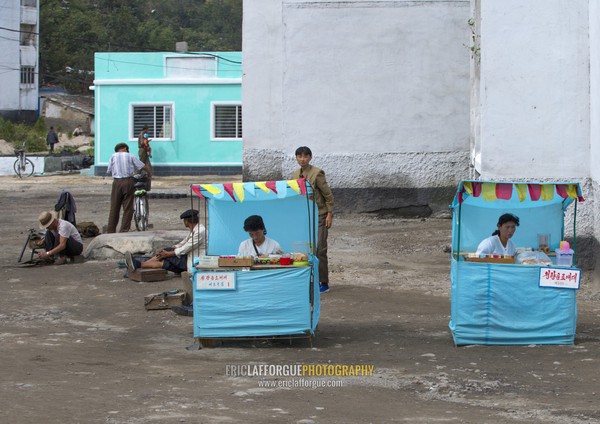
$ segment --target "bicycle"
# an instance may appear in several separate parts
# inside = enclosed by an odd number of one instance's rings
[[[149,212],[149,206],[147,192],[147,173],[143,171],[133,177],[137,180],[134,184],[135,191],[134,194],[135,197],[134,202],[134,220],[137,231],[144,231],[148,228]]]
[[[25,148],[25,142],[19,149],[15,149],[15,154],[17,158],[15,162],[13,167],[15,172],[19,178],[31,176],[34,172],[34,165],[32,161],[26,157]]]

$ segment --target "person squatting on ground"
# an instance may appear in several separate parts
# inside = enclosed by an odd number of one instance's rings
[[[51,211],[44,211],[39,214],[40,228],[46,229],[44,244],[45,251],[38,253],[40,258],[58,265],[66,264],[67,257],[72,257],[80,255],[83,250],[83,244],[81,236],[76,227],[68,221],[57,218]]]
[[[199,214],[197,210],[189,209],[182,213],[179,218],[183,220],[184,226],[190,230],[189,234],[180,242],[170,247],[162,249],[151,258],[144,262],[140,262],[136,259],[132,257],[131,253],[126,253],[126,261],[129,269],[135,269],[139,268],[146,269],[163,269],[176,273],[180,273],[185,271],[191,269],[194,253],[199,247],[203,250],[199,252],[199,256],[204,256],[204,249],[205,227],[199,223]]]
[[[152,169],[150,158],[152,157],[151,152],[150,141],[148,131],[148,127],[144,126],[138,136],[138,155],[140,160],[147,166],[149,170],[148,172],[151,173]],[[146,186],[146,190],[149,191],[151,190],[151,179],[150,174],[147,179]]]
[[[293,173],[292,179],[305,178],[312,186],[314,193],[314,199],[317,205],[319,214],[317,250],[316,255],[319,260],[320,293],[325,293],[329,291],[329,273],[328,268],[327,245],[328,230],[332,224],[334,199],[332,192],[328,185],[324,171],[309,164],[312,159],[312,152],[310,148],[303,146],[297,149],[295,153],[296,159],[300,168]]]
[[[111,194],[111,201],[107,229],[106,233],[115,233],[119,220],[120,210],[123,209],[123,213],[121,225],[119,232],[129,232],[134,210],[134,180],[133,175],[143,167],[150,176],[150,168],[133,155],[129,153],[129,148],[127,144],[123,143],[119,143],[114,148],[115,152],[110,158],[107,170],[107,174],[112,175],[113,179]]]
[[[46,144],[49,145],[49,150],[50,154],[54,154],[54,144],[55,144],[59,142],[59,138],[57,134],[54,130],[53,126],[51,126],[50,129],[47,134],[46,139]]]

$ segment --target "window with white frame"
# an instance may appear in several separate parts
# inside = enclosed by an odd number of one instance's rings
[[[21,66],[21,68],[20,81],[21,85],[26,85],[30,86],[35,84],[35,67],[31,66]]]
[[[148,134],[151,139],[173,139],[173,109],[172,104],[154,104],[132,105],[132,106],[132,114],[133,122],[131,127],[133,132],[130,138],[137,138],[144,127],[148,127]]]
[[[225,103],[221,104],[217,103],[213,103],[212,108],[212,129],[213,127],[212,139],[219,140],[242,140],[242,105],[240,104]]]

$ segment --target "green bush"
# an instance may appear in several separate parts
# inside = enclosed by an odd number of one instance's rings
[[[46,128],[43,117],[41,118],[32,126],[23,123],[15,124],[10,121],[6,121],[0,118],[0,138],[5,140],[12,144],[16,148],[20,147],[24,144],[27,152],[39,152],[47,150],[45,142]]]

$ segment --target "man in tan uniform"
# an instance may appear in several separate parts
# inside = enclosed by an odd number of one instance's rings
[[[293,173],[292,179],[304,178],[310,183],[314,191],[314,199],[318,208],[319,217],[317,250],[316,254],[319,260],[320,293],[327,293],[329,290],[329,279],[327,249],[327,245],[328,229],[332,226],[333,208],[333,194],[327,183],[324,171],[309,164],[312,158],[312,151],[307,146],[302,146],[297,149],[295,153],[297,162],[300,168]]]

